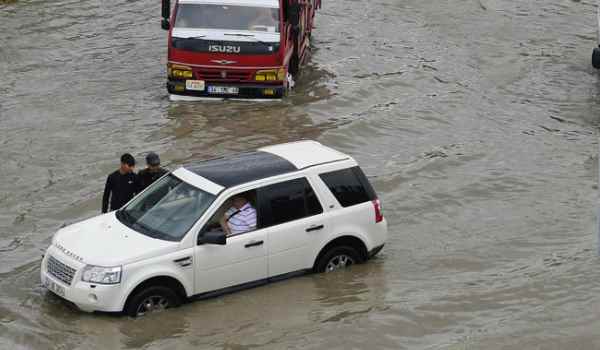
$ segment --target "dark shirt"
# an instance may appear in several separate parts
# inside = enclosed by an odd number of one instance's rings
[[[160,167],[157,171],[153,171],[147,168],[142,170],[138,172],[139,181],[139,185],[140,187],[138,192],[140,192],[149,186],[154,182],[168,172],[164,169]]]
[[[120,208],[130,200],[131,200],[138,191],[139,182],[138,181],[138,177],[135,173],[121,174],[119,170],[117,170],[109,175],[106,182],[102,202],[102,212],[105,213],[109,210],[109,197],[110,199],[110,210],[116,210]]]

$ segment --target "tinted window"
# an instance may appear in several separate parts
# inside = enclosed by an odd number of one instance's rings
[[[312,188],[305,179],[303,179],[306,184],[305,190],[306,208],[307,212],[307,216],[310,216],[322,213],[323,212],[322,207],[317,197]]]
[[[259,214],[259,223],[260,227],[267,227],[287,222],[322,213],[322,207],[310,185],[305,178],[301,178],[264,187],[259,190],[259,200],[261,204]]]
[[[369,201],[376,199],[376,194],[362,171],[359,167],[355,167],[322,174],[320,176],[332,193],[343,207],[346,207]]]

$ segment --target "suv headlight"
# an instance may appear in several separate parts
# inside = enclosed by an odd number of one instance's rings
[[[90,265],[86,265],[83,269],[82,277],[82,281],[86,282],[102,284],[119,284],[121,279],[122,266],[112,267],[103,267]]]

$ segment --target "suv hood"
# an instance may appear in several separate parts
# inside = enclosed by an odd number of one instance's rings
[[[58,231],[53,238],[52,246],[70,258],[86,264],[109,267],[128,264],[137,261],[172,252],[178,249],[179,243],[161,240],[149,237],[137,232],[122,224],[116,219],[115,212],[111,212],[66,227]]]

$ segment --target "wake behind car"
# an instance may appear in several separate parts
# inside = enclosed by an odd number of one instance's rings
[[[120,209],[61,229],[55,235],[41,262],[41,281],[49,290],[85,311],[124,312],[131,316],[140,316],[150,312],[176,306],[191,297],[218,294],[256,285],[308,272],[329,272],[366,261],[380,251],[386,241],[387,227],[377,195],[355,160],[349,156],[313,141],[301,141],[261,148],[255,151],[186,165],[164,176]]]

